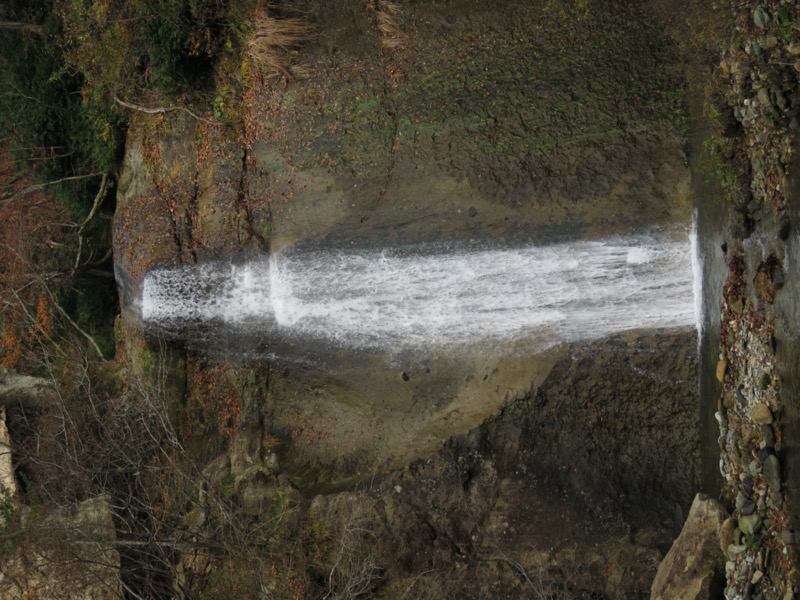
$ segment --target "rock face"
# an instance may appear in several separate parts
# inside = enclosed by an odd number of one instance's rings
[[[26,540],[4,557],[0,571],[0,596],[5,599],[50,598],[71,598],[83,600],[108,600],[123,597],[123,588],[120,578],[120,555],[114,544],[117,538],[108,497],[95,497],[65,508],[51,515],[35,514],[25,507],[21,521]]]
[[[5,407],[0,406],[0,529],[4,526],[8,517],[15,504],[17,493],[17,485],[13,467],[12,458],[11,441],[6,422],[6,411]]]
[[[146,123],[131,128],[118,194],[115,221],[115,262],[136,281],[150,268],[238,255],[255,256],[300,242],[319,240],[400,244],[473,238],[512,241],[571,230],[594,235],[688,218],[688,176],[675,117],[680,108],[680,69],[675,52],[640,3],[619,3],[582,14],[549,2],[409,3],[396,16],[401,26],[414,31],[403,46],[384,52],[373,14],[360,2],[344,0],[332,11],[327,2],[313,1],[304,9],[318,29],[302,53],[311,77],[261,89],[250,81],[244,108],[245,141],[225,129],[177,115],[155,138],[146,132]]]
[[[400,46],[381,51],[381,33],[363,3],[347,0],[332,10],[326,2],[311,1],[305,9],[319,31],[302,50],[310,78],[261,87],[253,80],[245,85],[244,138],[176,112],[155,138],[145,122],[131,127],[118,194],[114,228],[115,261],[126,313],[135,328],[137,295],[144,273],[160,266],[189,266],[212,260],[261,260],[292,246],[320,248],[379,248],[431,244],[511,245],[567,238],[579,244],[586,239],[689,220],[689,175],[676,118],[680,105],[680,69],[676,52],[640,3],[613,3],[585,14],[569,2],[407,3],[396,16],[400,27],[415,32]],[[336,351],[320,360],[334,366],[321,373],[293,348],[270,379],[269,421],[281,438],[293,441],[287,453],[298,467],[311,462],[313,469],[364,472],[381,464],[395,466],[435,450],[444,439],[476,426],[510,400],[522,397],[546,377],[559,352],[532,361],[509,346],[497,359],[477,347],[471,356],[390,357],[380,353],[347,357]],[[188,338],[187,346],[202,354],[209,344]]]
[[[671,600],[679,598],[683,600],[710,600],[719,597],[725,584],[724,564],[725,558],[720,549],[721,530],[729,515],[720,503],[702,494],[698,494],[695,498],[681,533],[660,565],[651,589],[651,600]]]
[[[163,266],[192,266],[211,260],[262,260],[295,245],[320,249],[454,243],[508,245],[567,238],[574,242],[689,220],[688,170],[675,117],[680,103],[680,69],[675,53],[642,3],[608,3],[584,12],[574,2],[399,2],[394,20],[412,35],[390,48],[383,47],[376,15],[361,2],[310,1],[303,10],[319,29],[301,53],[311,76],[282,86],[243,81],[243,135],[172,113],[156,138],[145,121],[131,126],[115,216],[115,263],[122,291],[132,362],[145,352],[129,340],[142,338],[136,316],[137,295],[145,272]],[[479,347],[469,356],[390,356],[378,352],[347,356],[339,349],[325,356],[327,370],[314,361],[288,359],[251,367],[269,374],[258,395],[233,385],[242,402],[240,429],[258,423],[260,435],[277,439],[280,469],[308,494],[390,478],[362,514],[377,518],[388,559],[403,587],[390,588],[384,597],[522,597],[519,574],[496,550],[501,548],[527,569],[558,580],[559,569],[579,571],[574,588],[610,598],[641,597],[697,486],[693,336],[687,332],[648,335],[637,331],[585,346],[556,347],[545,356],[528,356],[510,343],[498,357]],[[189,389],[213,360],[190,334],[174,348],[175,377]],[[259,469],[236,489],[251,516],[262,514],[278,483]],[[216,465],[213,476],[220,480],[247,469],[247,448]],[[473,560],[478,577],[436,579]],[[314,504],[334,516],[335,501]],[[685,457],[680,464],[664,460],[665,454]]]
[[[532,590],[519,569],[555,598],[566,584],[575,598],[644,598],[671,539],[677,535],[696,488],[698,457],[694,379],[696,340],[692,332],[640,332],[618,335],[586,345],[575,344],[565,348],[548,375],[537,387],[472,429],[450,438],[439,450],[342,489],[321,491],[293,457],[278,461],[258,443],[256,430],[245,430],[229,449],[230,454],[213,460],[204,472],[212,488],[223,489],[227,486],[244,513],[263,522],[288,509],[281,524],[306,532],[325,531],[325,551],[314,565],[315,575],[337,593],[355,583],[377,590],[382,598],[412,597],[424,600],[447,598],[528,598]],[[681,461],[664,461],[665,447]],[[204,569],[187,563],[184,570],[199,573]],[[235,463],[242,472],[230,472]]]
[[[0,368],[0,406],[19,406],[25,409],[34,408],[40,405],[43,395],[53,390],[52,382],[43,378],[21,375],[9,369]]]

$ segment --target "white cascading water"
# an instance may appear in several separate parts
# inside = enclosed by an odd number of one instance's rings
[[[564,341],[598,338],[609,333],[631,329],[691,326],[696,323],[692,250],[686,232],[661,230],[648,234],[508,249],[425,251],[297,251],[273,255],[269,262],[234,265],[218,263],[173,270],[154,270],[145,276],[140,314],[147,324],[176,330],[193,323],[220,322],[233,328],[296,339],[317,340],[345,348],[378,349],[391,352],[438,347],[454,347],[486,341],[531,340],[539,350]]]
[[[701,251],[697,228],[698,219],[697,210],[695,209],[692,216],[692,230],[690,236],[693,277],[693,287],[694,311],[696,324],[698,350],[699,352],[703,330],[704,299],[703,296],[703,266],[704,258]]]

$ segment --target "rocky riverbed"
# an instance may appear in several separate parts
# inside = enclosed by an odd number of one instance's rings
[[[723,495],[732,513],[720,530],[720,546],[726,557],[726,598],[792,598],[797,591],[798,580],[795,530],[797,514],[787,490],[787,461],[794,460],[795,432],[787,426],[786,415],[794,413],[794,399],[785,392],[783,377],[796,377],[790,372],[796,345],[796,323],[792,321],[794,299],[783,300],[786,282],[798,275],[790,256],[796,234],[791,217],[797,202],[794,180],[796,137],[800,107],[798,88],[799,55],[798,8],[794,2],[774,1],[724,7],[719,11],[731,34],[714,74],[719,83],[711,86],[710,112],[719,122],[719,133],[708,141],[718,155],[717,175],[722,182],[722,198],[732,209],[727,237],[719,249],[729,269],[723,292],[720,333],[720,354],[715,370],[722,391],[715,417],[720,425],[720,469],[723,479]]]

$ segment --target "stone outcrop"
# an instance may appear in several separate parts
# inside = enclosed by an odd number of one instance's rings
[[[18,405],[24,408],[35,408],[40,406],[43,397],[53,390],[52,382],[47,379],[19,374],[10,369],[0,368],[0,406]]]
[[[77,600],[112,600],[123,596],[120,574],[120,555],[115,546],[117,537],[108,497],[94,497],[49,515],[31,512],[27,507],[21,509],[20,527],[25,534],[13,553],[4,556],[0,570],[0,597],[11,600],[32,598],[69,598]]]
[[[711,600],[719,597],[724,586],[725,577],[724,572],[725,559],[720,547],[720,532],[729,515],[720,503],[702,494],[698,494],[695,498],[681,533],[660,565],[651,589],[651,600]]]
[[[0,529],[4,526],[11,513],[16,503],[16,497],[18,492],[16,478],[14,474],[12,459],[12,451],[10,435],[6,423],[6,410],[4,406],[0,406]]]

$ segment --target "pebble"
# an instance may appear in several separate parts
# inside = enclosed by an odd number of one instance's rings
[[[737,494],[736,503],[736,507],[740,514],[745,515],[751,515],[755,512],[756,508],[756,503],[749,498],[745,497],[741,492]]]
[[[771,411],[767,405],[763,404],[757,404],[752,408],[751,417],[754,422],[760,425],[770,425],[773,421],[773,416]]]
[[[725,436],[725,440],[730,447],[734,448],[738,442],[742,439],[742,434],[734,429],[729,429],[727,435]]]
[[[758,27],[762,29],[766,28],[769,22],[770,18],[769,14],[764,8],[759,6],[754,10],[753,17],[754,24]]]
[[[762,471],[765,479],[772,495],[780,492],[781,484],[780,467],[780,463],[778,459],[774,454],[767,457],[762,466]]]
[[[725,555],[730,545],[734,545],[738,541],[735,534],[737,526],[736,519],[729,517],[721,524],[719,532],[720,544],[720,548]]]
[[[768,457],[773,453],[773,448],[765,445],[759,449],[757,453],[757,457],[762,464],[763,464]]]
[[[771,106],[771,103],[769,91],[765,88],[761,88],[758,92],[757,96],[760,104],[763,106],[767,107]]]
[[[742,392],[742,388],[740,385],[735,391],[736,396],[739,401],[740,407],[742,408],[746,407],[747,403],[747,399],[744,396]]]
[[[760,530],[762,524],[759,515],[753,514],[741,516],[738,521],[739,529],[746,535],[752,535]]]
[[[730,544],[727,549],[727,555],[729,559],[734,559],[736,556],[745,552],[747,548],[746,546],[742,545]]]
[[[717,363],[716,372],[716,377],[719,382],[723,382],[724,380],[727,369],[727,362],[724,358]]]

